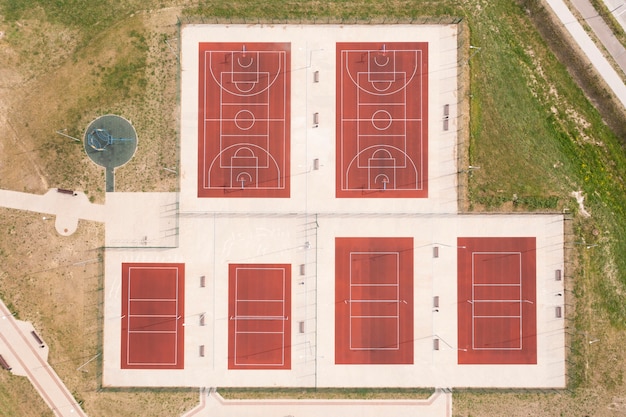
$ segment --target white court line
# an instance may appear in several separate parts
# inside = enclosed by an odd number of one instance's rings
[[[234,361],[235,366],[283,366],[285,363],[285,322],[287,321],[285,317],[286,289],[286,283],[285,268],[278,268],[272,267],[268,268],[254,267],[237,267],[235,270],[235,292],[234,290],[235,299],[234,316],[230,319],[234,321],[234,335],[233,339]],[[282,336],[281,351],[281,360],[277,363],[239,363],[238,342],[237,334],[278,334]],[[282,300],[268,299],[270,300],[256,299],[239,299],[239,277],[238,275],[240,271],[280,271],[282,282]],[[278,302],[282,303],[282,316],[244,315],[238,315],[238,301],[252,301],[257,303],[270,302],[274,303]],[[258,321],[263,320],[282,321],[282,331],[276,332],[242,331],[238,329],[240,321],[252,321],[254,320]]]
[[[376,80],[376,82],[388,82],[392,83],[396,81],[395,74],[396,76],[396,54],[397,50],[393,50],[388,53],[384,53],[383,57],[380,56],[380,51],[368,51],[368,74],[382,73],[383,74],[390,74],[391,76],[389,80],[386,79],[382,80]],[[376,67],[384,67],[388,67],[389,63],[392,62],[392,68],[385,68],[387,71],[376,71],[376,68],[372,67],[372,57]],[[393,60],[389,58],[389,54],[393,56]],[[370,79],[369,82],[375,82]],[[372,52],[376,52],[376,54],[372,54]]]
[[[172,331],[165,331],[167,330],[161,331],[141,330],[131,330],[133,331],[129,331],[129,334],[143,333],[156,334],[176,334],[177,332],[176,330]]]
[[[400,264],[398,251],[381,251],[379,252],[349,251],[349,298],[348,302],[349,308],[349,350],[398,350],[400,347],[399,339],[400,335],[400,314],[399,310],[400,298],[399,294],[400,290],[400,277],[399,268]],[[396,336],[395,347],[391,348],[367,347],[355,347],[353,343],[353,319],[369,318],[390,319],[395,320],[396,330]],[[395,256],[395,274],[394,279],[388,283],[365,283],[361,281],[353,285],[353,273],[352,269],[353,259],[353,255],[370,255],[370,258],[384,256]],[[396,312],[395,316],[370,316],[358,316],[353,313],[353,303],[359,303],[366,304],[378,302],[392,302],[396,304]],[[353,298],[353,287],[360,288],[365,288],[369,287],[378,288],[390,288],[395,290],[396,299],[386,300],[379,299],[375,300],[361,299],[357,299]],[[370,279],[373,277],[365,277]]]
[[[373,119],[369,118],[344,118],[343,121],[352,122],[369,122]],[[363,134],[360,136],[390,136],[395,137],[393,136],[402,137],[406,135],[396,134]],[[422,119],[418,118],[394,118],[393,121],[400,121],[404,122],[411,121],[422,121]]]
[[[206,130],[204,130],[203,145],[203,179],[202,188],[206,190],[224,188],[223,184],[212,184],[211,175],[216,160],[219,160],[219,170],[226,170],[230,168],[231,172],[221,174],[230,176],[230,188],[248,187],[249,188],[270,190],[286,188],[286,183],[282,178],[282,172],[286,167],[286,151],[287,143],[286,118],[274,119],[269,117],[272,109],[270,101],[271,88],[281,75],[286,64],[286,51],[252,51],[247,53],[257,55],[257,70],[253,72],[247,71],[246,74],[256,73],[258,82],[253,84],[261,83],[261,79],[265,78],[267,84],[263,90],[254,92],[255,96],[262,92],[265,97],[265,102],[251,105],[244,103],[230,103],[225,100],[225,92],[233,96],[245,97],[251,95],[243,91],[238,94],[225,87],[224,77],[233,78],[234,70],[234,55],[243,53],[240,51],[204,51],[204,81],[203,103],[206,103],[208,87],[208,73],[219,88],[220,106],[220,119],[210,119],[206,117],[207,111],[206,107],[203,108],[203,119],[219,122],[220,136],[220,146],[217,154],[207,167],[206,151],[209,145]],[[224,123],[235,119],[224,118],[224,108],[231,106],[241,106],[242,109],[265,106],[265,117],[254,121],[265,125],[265,133],[255,137],[265,138],[265,146],[259,147],[266,152],[258,155],[267,160],[266,164],[257,165],[254,177],[246,185],[243,181],[240,186],[237,178],[233,178],[235,174],[233,170],[248,172],[242,167],[233,167],[231,162],[227,168],[222,163],[222,154],[229,148],[224,146],[224,138],[230,137],[236,146],[250,146],[248,142],[236,142],[236,137],[249,138],[249,135],[224,135]],[[282,160],[277,162],[272,152],[273,147],[270,135],[270,126],[272,122],[283,122],[282,140],[277,146],[282,148]],[[213,56],[225,56],[231,53],[231,72],[224,71],[219,74],[219,81],[213,71]],[[277,172],[276,184],[259,186],[259,169],[271,169],[275,167],[270,165],[270,161],[274,162]],[[262,54],[277,57],[278,66],[271,80],[269,71],[260,71],[259,59]],[[286,116],[287,84],[288,80],[286,75],[283,79],[283,104],[282,115]]]
[[[140,365],[145,366],[168,365],[177,365],[178,355],[178,325],[175,331],[165,331],[161,332],[151,331],[143,331],[131,330],[130,325],[130,313],[126,320],[127,325],[126,328],[127,333],[126,340],[126,361],[127,365]],[[173,267],[164,266],[154,267],[146,267],[134,266],[128,268],[128,292],[127,311],[129,314],[131,310],[131,301],[144,301],[148,300],[153,301],[165,301],[170,302],[175,301],[175,310],[178,314],[179,310],[178,300],[179,298],[179,267]],[[153,363],[131,362],[129,361],[131,348],[130,335],[134,333],[160,333],[175,334],[174,358],[174,362]],[[132,269],[147,270],[171,270],[175,271],[174,279],[175,281],[175,299],[143,299],[133,298],[131,292]],[[146,315],[146,317],[172,317],[171,315],[166,316],[162,315]],[[179,317],[177,314],[173,317]]]
[[[427,87],[420,79],[420,98],[419,119],[406,118],[407,87],[413,80],[422,64],[422,50],[390,50],[384,54],[393,55],[394,60],[393,67],[394,74],[402,74],[405,81],[403,86],[393,91],[395,93],[401,90],[404,98],[403,102],[375,103],[369,103],[361,96],[383,96],[388,93],[371,91],[361,82],[361,78],[366,77],[364,83],[373,84],[371,75],[378,72],[371,70],[370,52],[381,53],[380,51],[364,50],[341,50],[340,102],[342,118],[340,122],[340,141],[341,191],[363,190],[363,185],[360,180],[356,186],[350,186],[350,169],[367,170],[367,190],[379,190],[381,187],[377,187],[379,174],[372,183],[372,175],[369,158],[367,166],[363,166],[361,154],[368,150],[372,151],[389,148],[399,150],[403,160],[399,161],[393,160],[393,165],[385,166],[392,178],[383,179],[383,182],[390,183],[389,189],[397,189],[397,169],[408,169],[413,168],[415,187],[407,188],[404,183],[401,189],[422,191],[424,187],[421,179],[424,175],[422,168],[424,164],[424,140],[421,129],[413,129],[411,135],[418,135],[419,145],[419,157],[420,169],[418,169],[412,155],[407,152],[408,129],[407,122],[414,122],[421,123],[423,118],[423,100],[424,92]],[[382,135],[364,134],[361,130],[361,121],[374,121],[371,117],[361,118],[361,108],[396,106],[401,106],[405,117],[392,117],[391,121],[400,121],[404,126],[404,133],[400,135]],[[346,167],[344,145],[346,141],[344,127],[347,122],[352,122],[356,120],[343,118],[344,110],[347,105],[344,101],[345,96],[344,77],[346,73],[355,86],[357,95],[355,104],[357,112],[356,129],[356,138],[357,144],[356,155],[349,155],[350,159]],[[395,71],[395,61],[396,53],[407,52],[414,54],[416,64],[409,78],[404,71]],[[368,72],[357,72],[355,81],[349,65],[349,57],[353,54],[367,54],[368,62]],[[394,137],[403,138],[404,146],[399,148],[393,145],[381,144],[367,146],[362,149],[361,140],[367,138],[377,138],[375,137],[386,138]],[[396,82],[395,75],[392,81],[387,81],[391,84]],[[356,167],[352,167],[356,158]]]
[[[522,322],[523,318],[521,314],[519,317],[505,316],[478,316],[475,312],[475,303],[487,302],[484,300],[475,298],[475,288],[478,287],[486,288],[491,287],[519,287],[519,298],[515,300],[500,300],[503,302],[513,302],[519,304],[519,311],[522,311],[523,296],[522,295],[522,257],[521,252],[517,251],[510,252],[508,251],[499,252],[495,251],[472,251],[472,297],[470,301],[471,307],[472,343],[472,350],[523,350],[523,345]],[[476,347],[476,338],[477,340],[475,319],[487,319],[489,318],[510,318],[519,320],[519,347],[507,348],[494,348]],[[490,284],[485,283],[475,284],[475,255],[502,255],[504,256],[517,255],[519,258],[518,283],[510,283],[504,284],[500,283]]]
[[[407,152],[407,114],[406,110],[407,100],[407,90],[406,86],[402,88],[403,101],[393,105],[401,106],[402,117],[398,119],[392,117],[392,121],[399,120],[403,121],[403,134],[394,136],[403,138],[403,148],[399,148],[404,154],[406,158],[411,159]],[[357,88],[357,101],[356,99],[357,117],[358,120],[367,120],[367,118],[361,118],[361,107],[385,107],[389,103],[365,103],[365,106],[361,99],[362,92],[364,96],[373,95],[373,93],[365,91],[360,88]],[[384,138],[388,136],[384,134],[374,135],[363,135],[361,132],[361,124],[357,123],[356,135],[357,143],[357,155],[362,150],[361,143],[361,138],[365,136],[368,137],[375,137]],[[369,73],[361,73],[361,72],[356,74],[360,86],[361,77],[367,75],[369,78]],[[407,168],[407,163],[405,160],[403,163],[394,166],[394,168]],[[368,166],[362,166],[360,162],[360,158],[357,158],[357,168],[366,169]],[[383,143],[382,145],[388,145]]]
[[[245,110],[249,108],[258,108],[262,110],[263,114],[259,111],[259,115],[264,116],[259,118],[255,118],[255,125],[259,126],[254,130],[263,132],[253,135],[260,138],[265,138],[265,146],[261,146],[265,151],[271,154],[270,128],[270,124],[269,120],[271,111],[270,94],[269,87],[263,91],[262,97],[264,98],[263,102],[255,103],[253,107],[245,103],[224,102],[224,89],[220,88],[220,127],[219,156],[231,145],[224,145],[224,138],[228,137],[237,138],[246,138],[250,136],[246,132],[238,135],[234,134],[224,134],[225,122],[232,120],[234,125],[234,119],[227,118],[224,114],[224,108],[239,106],[240,110]],[[244,146],[251,144],[243,139],[240,143]],[[230,166],[222,166],[221,155],[219,168],[227,168]],[[222,78],[228,73],[220,73]],[[260,168],[268,168],[268,166],[260,166]],[[282,120],[277,120],[284,122],[284,117]],[[248,95],[242,95],[243,98]]]
[[[177,365],[176,361],[172,362],[130,362],[130,361],[126,364],[134,366],[147,366],[145,367],[152,366],[173,366]]]
[[[399,286],[399,284],[352,284],[353,287],[373,287],[382,286],[386,287],[391,286]]]
[[[474,284],[475,287],[516,287],[520,286],[520,284]]]

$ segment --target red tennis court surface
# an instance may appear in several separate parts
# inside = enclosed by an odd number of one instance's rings
[[[336,238],[335,243],[336,262],[335,341],[335,363],[340,364],[413,364],[413,238]]]
[[[337,104],[336,197],[412,198],[428,196],[428,42],[408,42],[404,43],[337,43]]]
[[[536,315],[536,238],[458,238],[458,344],[459,348],[458,359],[459,364],[537,364]]]
[[[184,369],[184,330],[182,317],[184,313],[184,264],[150,263],[122,263],[122,306],[121,369]]]
[[[199,90],[198,197],[290,197],[290,43],[199,43]]]
[[[291,303],[291,269],[289,264],[229,264],[229,369],[291,369],[291,323],[290,319]]]

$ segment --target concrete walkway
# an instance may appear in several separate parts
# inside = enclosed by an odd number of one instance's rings
[[[309,417],[330,416],[353,417],[378,417],[382,416],[393,417],[417,416],[424,417],[452,417],[452,391],[437,389],[428,399],[422,400],[226,400],[217,392],[212,389],[201,389],[200,394],[200,405],[181,417],[247,417],[251,415],[256,415],[268,417]]]
[[[626,50],[622,44],[620,43],[602,17],[590,2],[589,0],[571,0],[573,4],[587,24],[591,27],[593,31],[603,45],[618,65],[623,73],[626,73]]]
[[[586,32],[573,14],[563,0],[546,0],[547,3],[577,43],[601,76],[625,108],[626,108],[626,85],[622,82],[621,78]]]
[[[12,369],[11,372],[17,375],[26,376],[56,416],[66,417],[87,416],[56,373],[47,362],[47,347],[36,333],[32,334],[34,330],[31,324],[16,320],[4,303],[0,299],[0,353]]]
[[[6,190],[0,190],[0,207],[3,207],[47,214],[56,216],[55,227],[58,233],[65,236],[69,236],[75,232],[78,226],[79,219],[101,222],[105,222],[105,206],[90,203],[87,196],[81,192],[59,192],[58,189],[50,189],[45,195],[38,195]]]
[[[613,16],[624,29],[626,32],[626,0],[604,0],[605,4]]]

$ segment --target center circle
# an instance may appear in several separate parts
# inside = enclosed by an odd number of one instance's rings
[[[378,110],[373,114],[371,118],[372,124],[377,130],[384,130],[388,129],[391,125],[393,120],[389,112],[382,110]]]
[[[234,121],[235,125],[241,130],[249,130],[253,126],[255,122],[255,118],[253,113],[248,110],[240,110],[235,116]]]

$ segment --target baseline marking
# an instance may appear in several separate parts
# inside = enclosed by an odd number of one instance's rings
[[[264,267],[236,267],[235,272],[235,283],[234,314],[230,319],[234,324],[234,335],[233,346],[234,366],[284,367],[286,363],[285,353],[286,343],[286,328],[289,324],[289,318],[286,311],[287,291],[286,272],[284,268]],[[240,278],[240,271],[278,271],[281,280],[280,293],[280,298],[252,298],[239,296],[241,293],[250,289],[248,278]],[[278,362],[260,362],[240,361],[240,351],[249,352],[249,346],[255,341],[254,336],[251,339],[248,335],[266,335],[279,338],[281,347]],[[238,346],[243,343],[243,347]],[[269,280],[276,277],[272,276]]]
[[[522,305],[523,301],[522,290],[522,256],[521,252],[490,252],[472,251],[472,297],[470,301],[472,313],[472,350],[523,350],[522,323]],[[517,283],[500,284],[496,283],[476,283],[476,255],[491,255],[518,256],[518,268]],[[481,320],[488,319],[507,319],[512,322],[514,327],[516,322],[519,329],[519,333],[518,346],[510,347],[483,347],[485,344],[476,343],[477,338],[479,342],[481,337],[477,337],[477,319]],[[481,304],[488,305],[490,302],[492,307],[494,303],[510,303],[518,307],[518,315],[513,315],[484,314],[476,314],[476,310]],[[490,288],[510,288],[516,290],[516,299],[492,299],[476,298],[476,288],[492,289]]]
[[[162,265],[164,266],[128,266],[127,289],[128,298],[126,302],[126,355],[125,366],[178,366],[178,346],[180,335],[178,330],[179,310],[179,286],[180,282],[179,267]],[[134,349],[131,335],[146,335],[163,336],[158,339],[166,343],[172,342],[174,348],[173,355],[173,361],[155,362],[135,362],[131,360],[131,353]],[[159,277],[161,288],[148,287],[139,284],[147,279],[144,275],[137,276],[136,271],[169,271],[173,280],[171,287],[174,291],[173,298],[164,298],[160,297],[150,298],[145,297],[146,292],[152,292],[156,294],[163,290],[163,281],[168,282],[170,278]],[[147,327],[162,325],[173,323],[173,330],[144,330]],[[175,314],[163,314],[162,309],[170,310],[166,303],[173,303]],[[138,314],[131,313],[138,310],[142,312]],[[146,305],[154,307],[145,310]],[[140,319],[139,323],[132,319]],[[166,284],[165,288],[170,287]],[[148,319],[157,319],[152,321]]]
[[[399,290],[400,286],[399,279],[399,252],[354,252],[350,251],[350,279],[349,284],[350,288],[349,299],[349,350],[398,350],[400,343],[400,316],[399,305],[400,301]],[[371,282],[364,283],[358,280],[352,269],[353,263],[359,256],[375,257],[388,255],[395,256],[395,274],[389,283]],[[372,346],[366,346],[353,338],[353,324],[364,323],[355,327],[360,328],[374,326],[377,321],[391,321],[389,325],[396,328],[395,340],[388,343],[390,347]],[[367,314],[367,312],[385,310],[385,308],[378,308],[377,304],[390,304],[392,308],[385,314]],[[382,293],[384,297],[384,288],[392,291],[393,298],[377,298]],[[371,294],[366,290],[370,288],[374,289],[376,294]],[[377,277],[365,276],[366,280],[381,278]]]

